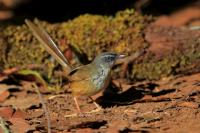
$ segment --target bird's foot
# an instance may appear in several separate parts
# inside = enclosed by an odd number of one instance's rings
[[[99,106],[99,107],[95,109],[85,113],[89,114],[99,112],[103,109]]]
[[[101,108],[97,108],[88,112],[85,112],[81,113],[83,112],[77,113],[75,113],[63,116],[66,118],[80,117],[88,117],[88,114],[96,113],[101,111],[103,109]]]
[[[77,117],[81,114],[83,113],[75,113],[73,114],[66,115],[63,117],[68,118],[70,118]]]
[[[59,95],[54,95],[49,97],[48,99],[51,100],[58,97],[66,97],[66,94],[57,94]]]
[[[66,118],[77,117],[78,115],[78,113],[74,113],[74,114],[65,115],[64,117]]]

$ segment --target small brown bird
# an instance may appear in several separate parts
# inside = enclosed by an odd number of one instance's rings
[[[46,49],[63,67],[63,68],[67,70],[70,83],[70,88],[74,97],[74,101],[79,112],[80,114],[81,112],[77,99],[78,96],[88,96],[93,102],[97,108],[96,112],[97,111],[101,110],[101,107],[90,97],[92,96],[103,90],[108,87],[110,81],[111,75],[111,69],[117,59],[122,58],[126,55],[119,55],[115,53],[110,52],[106,52],[99,55],[89,64],[78,67],[73,69],[72,68],[67,60],[51,38],[39,24],[38,27],[30,21],[29,20],[25,20],[25,21],[28,26],[33,32],[33,33],[38,40],[43,44]]]

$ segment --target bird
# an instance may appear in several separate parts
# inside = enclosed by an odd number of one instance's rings
[[[96,110],[93,110],[93,112],[102,110],[101,106],[96,103],[91,96],[92,96],[107,88],[110,82],[111,78],[111,70],[116,61],[117,60],[125,57],[126,55],[122,54],[118,54],[114,52],[104,52],[95,57],[93,61],[90,63],[86,65],[82,65],[78,67],[74,68],[71,66],[69,62],[65,57],[47,32],[43,29],[41,25],[37,24],[38,25],[35,24],[31,21],[27,19],[26,18],[25,22],[30,29],[33,33],[33,34],[38,40],[45,48],[48,53],[53,56],[66,71],[67,72],[67,76],[69,80],[69,87],[73,96],[73,98],[75,102],[76,107],[79,113],[82,113],[79,104],[77,100],[77,97],[81,96],[85,96],[90,98],[96,107]]]

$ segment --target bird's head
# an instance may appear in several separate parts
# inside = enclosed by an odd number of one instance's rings
[[[95,58],[93,62],[98,65],[101,64],[106,66],[111,67],[113,66],[117,59],[120,59],[125,57],[126,56],[122,54],[118,54],[113,52],[106,52],[102,53]]]

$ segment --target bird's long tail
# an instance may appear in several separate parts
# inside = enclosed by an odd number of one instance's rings
[[[69,62],[65,57],[60,50],[56,45],[55,43],[45,30],[42,28],[40,24],[37,24],[37,26],[32,22],[30,20],[26,19],[25,22],[31,30],[36,38],[37,38],[40,43],[43,44],[43,45],[49,54],[51,54],[63,67],[67,72],[68,74],[72,69],[72,68],[69,63]]]

